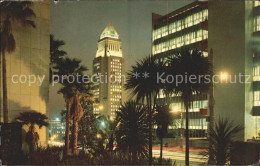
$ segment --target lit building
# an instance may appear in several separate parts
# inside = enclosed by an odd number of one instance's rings
[[[196,1],[164,16],[153,14],[153,28],[152,51],[153,55],[163,57],[172,55],[176,49],[187,45],[193,48],[200,48],[206,56],[212,53],[214,69],[215,74],[226,73],[228,79],[233,76],[233,79],[240,74],[250,76],[247,83],[225,83],[215,84],[214,89],[214,98],[215,102],[214,109],[215,119],[220,117],[227,118],[244,127],[242,140],[251,139],[258,136],[260,131],[260,120],[258,116],[260,116],[260,84],[259,75],[260,77],[259,56],[260,6],[259,1]],[[190,110],[190,122],[191,136],[204,136],[204,134],[199,134],[201,129],[207,129],[207,124],[205,118],[198,113],[201,108],[208,108],[208,98],[206,94],[197,98],[193,104],[193,109]],[[177,105],[183,111],[179,96],[174,96],[172,106]],[[247,78],[243,77],[244,82]]]
[[[59,142],[64,142],[65,132],[65,122],[62,122],[60,118],[58,117],[57,117],[53,120],[49,120],[49,124],[50,124],[48,128],[49,138],[49,144],[51,144]]]
[[[16,47],[15,52],[10,54],[6,54],[7,76],[8,105],[8,110],[9,122],[13,121],[21,112],[32,110],[43,113],[43,114],[47,114],[48,103],[49,97],[49,72],[50,40],[50,12],[49,1],[41,1],[37,2],[33,2],[31,7],[33,10],[36,16],[33,20],[37,28],[26,27],[22,27],[15,23],[12,24],[13,26],[12,32],[14,35],[16,43]],[[40,136],[40,144],[44,145],[46,142],[46,127],[42,127],[38,132]],[[33,75],[38,76],[38,75],[42,78],[44,77],[43,81],[41,85],[39,80],[36,80],[36,82],[29,85],[29,75]],[[0,106],[1,114],[1,120],[3,122],[2,87],[0,91],[1,101]],[[19,77],[21,81],[19,83]]]
[[[152,54],[155,56],[165,57],[170,55],[174,55],[175,50],[184,46],[188,46],[192,48],[196,48],[198,47],[202,49],[205,56],[208,56],[207,52],[208,32],[207,28],[208,18],[208,12],[207,3],[203,2],[194,2],[177,10],[172,12],[167,15],[163,16],[153,13],[152,18],[153,33],[152,34]],[[190,118],[189,122],[190,136],[193,137],[205,137],[206,133],[207,125],[206,118],[200,115],[200,108],[208,108],[208,99],[207,95],[194,95],[194,99],[193,106],[190,110]],[[180,96],[171,96],[171,106],[173,114],[181,114],[182,118],[180,122],[177,122],[179,128],[184,128],[185,124],[185,114],[184,107],[181,101]],[[160,98],[165,98],[161,93]]]
[[[110,22],[102,33],[98,42],[97,50],[95,59],[93,61],[93,74],[95,77],[94,84],[94,88],[93,92],[96,102],[94,105],[94,114],[101,115],[108,115],[113,118],[115,117],[115,113],[123,102],[124,102],[125,98],[123,87],[124,76],[125,72],[125,61],[123,57],[122,48],[122,44],[118,34]]]

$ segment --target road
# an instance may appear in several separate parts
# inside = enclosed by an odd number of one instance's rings
[[[163,158],[172,159],[172,160],[176,160],[177,165],[180,166],[185,165],[185,151],[177,150],[163,150]],[[190,154],[190,165],[202,165],[206,163],[206,161],[199,153],[201,152],[195,151],[191,151]],[[160,150],[158,149],[153,149],[153,156],[155,157],[159,157],[160,155]]]

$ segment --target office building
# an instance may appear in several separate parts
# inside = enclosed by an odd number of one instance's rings
[[[94,105],[94,114],[101,115],[107,115],[114,119],[115,116],[115,112],[119,109],[120,105],[124,102],[125,98],[123,87],[124,78],[125,70],[125,61],[123,57],[122,46],[121,40],[119,39],[119,35],[110,22],[104,30],[101,35],[99,40],[98,40],[96,56],[93,62],[93,75],[95,76],[94,87],[93,91],[96,102]]]
[[[7,76],[8,105],[8,110],[9,122],[11,122],[22,112],[33,110],[45,114],[47,113],[49,96],[49,73],[50,41],[50,5],[48,1],[41,1],[37,2],[33,2],[31,7],[35,13],[36,17],[32,18],[36,26],[35,28],[29,27],[21,27],[19,24],[13,23],[13,27],[12,32],[14,36],[16,43],[16,47],[15,52],[10,54],[6,53]],[[40,136],[40,144],[44,145],[46,142],[46,127],[41,127],[43,128],[37,130]],[[29,85],[29,75],[40,76],[42,79],[44,75],[43,81],[41,86],[39,80]],[[1,102],[1,121],[3,121],[3,103]],[[1,100],[2,102],[2,87],[1,89]]]
[[[204,56],[213,55],[213,59],[214,73],[220,75],[224,72],[228,79],[227,83],[219,83],[214,85],[214,98],[215,102],[214,109],[214,119],[223,118],[227,118],[235,123],[243,126],[244,128],[241,140],[245,140],[258,137],[260,129],[259,126],[260,105],[259,76],[260,71],[259,62],[259,27],[260,9],[258,1],[196,1],[192,3],[163,16],[157,14],[153,14],[152,23],[153,30],[152,49],[153,56],[167,57],[165,56],[173,55],[176,50],[184,46],[188,46],[191,48],[200,48],[203,52]],[[208,109],[208,95],[201,95],[194,98],[193,109],[190,109],[190,128],[192,137],[201,137],[205,136],[207,125],[206,118],[199,113],[201,109]],[[172,104],[175,109],[184,110],[179,97],[176,96],[172,98]],[[247,81],[247,83],[239,82],[238,78],[239,74],[244,76],[242,80]],[[233,80],[237,77],[237,83],[231,83],[230,78]],[[245,79],[247,75],[250,79]]]

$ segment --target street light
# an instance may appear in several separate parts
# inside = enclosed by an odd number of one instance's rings
[[[98,108],[99,110],[103,110],[104,109],[103,105],[99,105]]]
[[[171,112],[176,113],[178,113],[180,111],[178,107],[179,106],[175,106],[171,107]]]
[[[223,81],[227,81],[229,74],[226,72],[221,72],[220,75],[220,80]]]
[[[103,121],[101,121],[101,125],[104,129],[105,127],[105,122]]]
[[[101,138],[101,134],[97,134],[96,136],[99,140]]]
[[[177,106],[173,106],[170,108],[172,113],[177,114],[181,113],[180,114],[180,121],[181,119],[180,126],[181,124],[180,128],[181,127],[180,137],[183,138],[183,132],[182,128],[183,120],[183,115],[181,109]]]

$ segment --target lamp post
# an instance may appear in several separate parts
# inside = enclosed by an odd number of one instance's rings
[[[174,107],[171,107],[171,112],[173,112],[175,114],[180,113],[181,118],[180,116],[181,124],[180,129],[181,127],[180,137],[183,138],[183,113],[180,109],[180,108],[176,106],[172,106]]]

